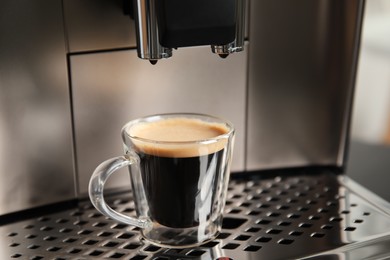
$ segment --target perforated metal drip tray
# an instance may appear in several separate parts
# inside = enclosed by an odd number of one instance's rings
[[[329,173],[322,174],[276,177],[260,180],[255,177],[249,180],[231,180],[222,231],[216,240],[197,248],[187,249],[169,249],[157,247],[141,241],[136,228],[118,223],[103,216],[94,209],[88,201],[80,202],[78,208],[46,215],[0,227],[0,259],[7,259],[127,259],[138,260],[145,259],[156,260],[179,259],[289,259],[293,258],[344,259],[390,258],[390,217],[388,203],[382,200],[347,178]],[[115,209],[126,214],[135,214],[131,194],[125,193],[106,198]]]

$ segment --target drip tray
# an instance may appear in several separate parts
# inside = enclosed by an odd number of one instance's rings
[[[389,204],[346,177],[329,173],[310,175],[301,175],[260,179],[253,178],[249,180],[232,179],[230,184],[222,231],[216,240],[197,248],[187,249],[168,249],[155,246],[140,240],[137,228],[118,223],[103,216],[95,210],[88,201],[80,202],[79,207],[69,210],[7,225],[0,227],[0,259],[7,259],[124,259],[134,260],[203,259],[239,260],[252,259],[289,259],[294,258],[317,259],[384,259],[390,256],[390,223]],[[135,215],[131,194],[125,193],[117,195],[107,196],[106,199],[113,208],[122,213]]]

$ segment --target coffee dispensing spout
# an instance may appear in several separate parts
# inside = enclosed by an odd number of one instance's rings
[[[172,57],[172,49],[183,47],[210,45],[213,53],[218,54],[221,58],[226,58],[229,54],[243,50],[245,33],[245,0],[139,0],[135,0],[135,15],[137,38],[137,52],[139,58],[148,60],[154,65],[159,59]]]

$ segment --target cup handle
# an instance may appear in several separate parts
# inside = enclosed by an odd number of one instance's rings
[[[104,187],[105,183],[112,174],[119,169],[128,166],[133,166],[131,167],[139,172],[139,158],[133,156],[123,155],[125,156],[120,156],[109,159],[100,164],[95,170],[91,177],[89,184],[89,196],[92,203],[98,211],[107,216],[120,222],[127,224],[136,226],[143,229],[148,227],[151,225],[150,221],[146,220],[139,219],[124,215],[114,210],[106,204],[103,194]]]

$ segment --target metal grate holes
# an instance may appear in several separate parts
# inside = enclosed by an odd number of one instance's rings
[[[161,247],[155,246],[154,245],[150,245],[151,246],[147,246],[145,249],[144,247],[144,251],[151,252],[155,252],[161,249]]]
[[[137,243],[131,243],[126,245],[122,248],[132,250],[139,248],[141,245]]]
[[[64,212],[36,218],[4,233],[11,253],[6,258],[33,259],[136,259],[159,260],[208,258],[211,251],[224,249],[226,254],[244,252],[243,256],[267,259],[266,252],[273,252],[275,258],[293,258],[286,254],[292,250],[282,250],[292,245],[297,254],[304,255],[307,250],[325,251],[329,245],[336,246],[335,241],[340,241],[340,246],[346,243],[339,238],[358,236],[367,231],[372,215],[377,220],[379,216],[375,209],[368,207],[366,202],[345,190],[338,187],[334,177],[327,175],[314,176],[291,177],[249,181],[232,181],[229,187],[229,193],[221,232],[215,240],[194,249],[166,249],[140,241],[139,228],[118,223],[100,214],[87,201],[78,208]],[[122,194],[108,200],[108,203],[124,214],[135,214],[132,198]]]
[[[322,233],[315,232],[310,235],[310,236],[314,238],[321,238],[325,236],[325,235],[326,234]]]
[[[121,258],[122,257],[126,255],[123,253],[118,253],[116,252],[108,256],[108,258],[115,259]]]
[[[272,240],[272,238],[270,237],[261,237],[257,239],[256,242],[266,243]]]
[[[132,233],[123,233],[118,236],[117,237],[117,238],[122,239],[128,239],[134,236],[134,234]]]
[[[235,238],[233,239],[235,240],[242,241],[246,241],[251,238],[251,236],[245,235],[240,235]]]
[[[87,240],[81,243],[84,245],[94,245],[100,241],[98,240],[88,239],[90,240]]]
[[[197,249],[189,251],[186,255],[189,256],[199,257],[206,253],[206,251],[202,250],[198,250]]]
[[[142,260],[147,258],[147,256],[145,255],[137,255],[129,259],[132,260]]]
[[[221,248],[224,249],[233,250],[240,246],[240,244],[233,243],[229,243],[225,245]]]
[[[281,239],[277,241],[278,244],[285,245],[289,245],[293,243],[295,241],[292,239]]]
[[[299,231],[292,231],[288,234],[291,236],[300,236],[305,232]]]
[[[218,233],[217,239],[225,239],[231,235],[230,233],[220,233],[219,235]]]
[[[263,247],[259,246],[249,245],[251,246],[248,246],[244,248],[244,251],[255,252],[261,249]]]
[[[111,232],[104,231],[100,233],[96,236],[103,237],[109,237],[113,235],[113,233]]]
[[[54,252],[56,252],[60,250],[61,248],[62,247],[58,247],[55,246],[47,248],[47,251]]]
[[[115,247],[121,243],[110,241],[105,243],[101,246],[106,247]]]
[[[90,252],[87,254],[90,256],[98,256],[102,255],[105,251],[99,250],[94,250]]]
[[[210,248],[212,248],[219,244],[219,242],[217,241],[211,241],[203,245],[203,247]]]

